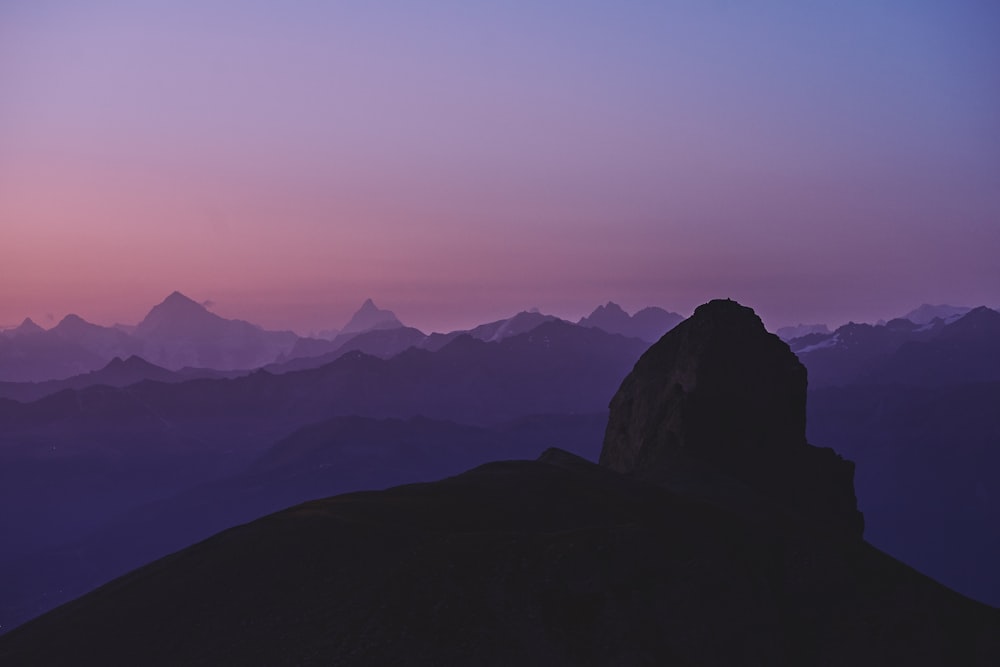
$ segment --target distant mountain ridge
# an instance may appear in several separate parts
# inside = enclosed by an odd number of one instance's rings
[[[973,308],[962,306],[955,306],[942,304],[938,305],[933,305],[925,303],[902,317],[918,324],[928,324],[937,319],[941,319],[947,321],[956,319],[968,313]]]
[[[582,326],[599,328],[610,333],[616,333],[641,339],[647,342],[654,342],[684,319],[681,315],[656,307],[648,307],[640,310],[631,316],[615,303],[610,300],[607,304],[597,307],[591,314],[580,319],[578,324]]]
[[[375,329],[385,329],[398,328],[404,326],[392,311],[378,308],[369,297],[340,331],[341,335],[346,334],[359,333]]]
[[[969,378],[1000,379],[1000,357],[997,353],[1000,342],[996,321],[1000,314],[986,307],[979,307],[960,314],[951,314],[947,320],[937,317],[928,322],[919,323],[901,317],[880,325],[848,323],[831,333],[814,333],[791,340],[789,344],[809,370],[810,388],[841,386],[863,382],[874,383],[909,382],[920,365],[911,363],[919,357],[938,359],[954,368],[952,375]],[[967,345],[951,344],[947,353],[942,349],[958,338],[965,340]],[[923,356],[921,350],[929,353]]]
[[[198,367],[222,370],[253,369],[271,362],[290,351],[298,337],[290,331],[280,332],[266,331],[256,325],[240,320],[228,320],[212,313],[203,306],[178,292],[174,292],[151,310],[137,326],[134,335],[143,342],[143,358],[174,371],[184,367]]]
[[[547,449],[536,460],[496,461],[438,481],[337,496],[305,503],[236,527],[154,562],[1,636],[0,659],[6,664],[78,664],[81,656],[100,664],[507,664],[528,665],[631,664],[774,665],[996,665],[1000,659],[1000,611],[964,598],[867,544],[854,493],[854,465],[830,450],[806,442],[806,372],[785,343],[766,331],[753,311],[728,300],[706,304],[642,355],[612,400],[599,466],[560,449]],[[420,419],[405,423],[348,418],[304,428],[257,460],[253,473],[280,470],[311,476],[353,454],[383,469],[377,454],[357,446],[367,438],[411,439],[401,457],[425,447],[424,438],[475,438],[477,430]],[[550,321],[529,333],[492,344],[461,335],[437,353],[413,349],[387,362],[348,354],[330,366],[359,363],[382,368],[444,355],[443,368],[464,369],[469,352],[519,348],[524,367],[535,373],[536,353],[610,334]],[[281,376],[258,373],[236,382],[244,385],[328,373],[323,369]],[[510,391],[496,372],[512,360],[502,355],[480,366],[501,391]],[[248,478],[237,486],[246,490],[260,487]]]
[[[0,334],[0,381],[17,382],[40,382],[77,376],[99,370],[116,357],[124,359],[137,355],[153,364],[172,370],[194,367],[209,368],[222,371],[251,370],[272,362],[290,351],[298,337],[292,332],[271,332],[245,321],[222,318],[179,292],[173,292],[161,303],[153,307],[140,323],[132,329],[120,325],[105,327],[87,322],[75,314],[68,315],[50,330],[44,330],[29,319],[16,328]]]
[[[367,299],[332,340],[300,337],[289,331],[269,331],[247,321],[226,319],[176,290],[154,306],[136,326],[116,325],[110,328],[92,324],[75,315],[67,315],[58,325],[47,331],[28,319],[15,328],[0,332],[0,383],[35,383],[39,386],[0,389],[0,397],[39,397],[42,392],[58,386],[51,381],[74,379],[63,386],[80,387],[85,378],[98,380],[95,374],[116,358],[126,359],[135,356],[169,371],[185,371],[185,377],[205,377],[212,373],[190,373],[184,369],[204,369],[223,373],[246,372],[261,368],[278,373],[317,367],[355,350],[387,359],[412,347],[436,351],[462,335],[489,342],[498,342],[527,332],[547,322],[563,320],[534,310],[462,330],[428,335],[401,322],[392,311],[377,307],[372,299]],[[630,317],[626,313],[583,320],[605,331],[648,340],[657,338],[678,316],[657,308],[647,308]],[[596,312],[614,311],[617,305],[601,306]]]

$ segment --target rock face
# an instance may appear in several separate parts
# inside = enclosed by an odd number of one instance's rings
[[[804,522],[821,529],[862,535],[863,519],[857,508],[853,485],[854,466],[831,450],[810,446],[805,438],[806,370],[784,342],[767,331],[753,310],[730,300],[716,300],[700,306],[691,317],[673,329],[641,357],[612,400],[600,463],[614,470],[661,482],[669,487],[725,505]]]

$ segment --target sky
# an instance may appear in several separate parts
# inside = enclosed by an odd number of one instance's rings
[[[174,290],[211,304],[215,313],[301,333],[339,327],[367,296],[424,331],[463,328],[532,307],[573,319],[612,299],[631,311],[650,304],[687,314],[707,299],[729,296],[753,307],[772,328],[802,322],[873,321],[902,314],[923,302],[1000,306],[1000,5],[993,0],[761,0],[467,1],[169,0],[1,0],[0,5],[0,327],[30,318],[49,327],[70,311],[98,324],[133,323]]]

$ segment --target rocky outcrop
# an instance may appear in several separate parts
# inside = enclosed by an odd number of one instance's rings
[[[673,329],[643,355],[611,401],[611,413],[599,462],[610,469],[661,482],[674,490],[747,511],[804,522],[822,529],[861,535],[864,521],[857,507],[853,484],[854,465],[831,450],[810,446],[805,438],[806,370],[786,344],[767,331],[753,310],[730,300],[716,300],[700,306],[690,318]]]

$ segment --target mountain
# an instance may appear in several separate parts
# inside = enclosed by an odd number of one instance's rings
[[[378,328],[340,338],[333,341],[299,338],[289,356],[289,360],[268,365],[264,368],[269,372],[281,373],[318,367],[331,362],[350,352],[358,352],[384,359],[390,358],[412,347],[417,346],[426,339],[426,334],[414,328],[402,326],[391,328]]]
[[[259,368],[290,352],[298,337],[291,332],[271,332],[244,321],[224,319],[178,292],[174,292],[150,311],[134,329],[122,326],[104,327],[87,322],[75,314],[68,315],[47,332],[28,320],[19,327],[0,336],[0,382],[40,382],[63,379],[99,370],[116,357],[125,358],[137,356],[170,370],[197,367],[227,371]]]
[[[354,314],[345,326],[340,330],[338,337],[351,334],[355,334],[375,329],[390,329],[404,326],[398,319],[392,311],[378,308],[369,297]]]
[[[617,304],[609,301],[606,305],[598,306],[590,315],[583,318],[577,323],[582,326],[599,328],[610,333],[616,333],[627,336],[638,338],[647,342],[654,342],[684,319],[681,315],[656,307],[647,307],[630,316]]]
[[[775,332],[778,337],[787,342],[797,338],[800,338],[812,334],[830,334],[828,327],[824,324],[801,324],[793,326],[789,326],[778,328]]]
[[[98,369],[108,362],[102,354],[86,347],[82,343],[66,338],[54,330],[36,330],[32,327],[21,325],[14,333],[8,332],[0,338],[0,382],[33,382],[65,378]]]
[[[873,383],[901,383],[905,384],[1000,379],[1000,313],[985,307],[979,307],[945,321],[938,318],[922,325],[900,318],[878,325],[848,323],[831,334],[815,333],[791,340],[789,344],[809,370],[810,388]]]
[[[373,355],[385,357],[391,356],[411,345],[400,347],[387,341],[413,339],[412,332],[417,332],[422,339],[424,334],[415,329],[405,327],[391,311],[378,308],[369,297],[354,314],[344,328],[328,337],[318,338],[299,338],[284,359],[279,360],[279,364],[300,359],[312,359],[307,362],[290,363],[286,368],[293,369],[313,367],[331,361],[341,354],[354,350],[360,350]],[[359,336],[384,331],[393,331],[397,329],[407,329],[407,333],[402,335],[369,335],[365,341],[353,342]]]
[[[121,388],[101,386],[64,390],[28,404],[0,401],[0,537],[7,548],[0,550],[0,604],[11,586],[24,591],[35,563],[52,562],[52,552],[85,539],[112,521],[156,500],[175,497],[196,486],[242,474],[265,450],[307,425],[340,417],[407,420],[418,417],[490,429],[535,415],[585,415],[605,413],[608,397],[645,347],[640,341],[556,321],[492,344],[462,335],[437,352],[413,349],[386,360],[353,351],[319,368],[276,374],[260,371],[229,379],[198,379],[181,382],[144,381]],[[175,536],[186,533],[154,522],[145,529]],[[456,471],[441,458],[418,470]],[[544,446],[566,444],[558,427]],[[87,570],[109,572],[99,560],[85,560]],[[148,532],[133,530],[134,539],[159,544]],[[0,617],[2,626],[27,617],[23,615]],[[384,463],[384,478],[390,483],[391,462]],[[354,472],[327,471],[338,474],[349,479]],[[186,543],[170,542],[173,550]]]
[[[440,349],[460,336],[467,335],[478,340],[489,342],[497,342],[513,336],[529,332],[545,322],[558,321],[564,321],[554,316],[542,314],[536,310],[522,311],[511,317],[479,325],[469,330],[460,330],[447,333],[432,333],[424,340],[419,343],[419,348],[435,351]]]
[[[48,330],[43,329],[28,318],[15,329],[7,331],[0,338],[0,382],[34,382],[65,378],[99,369],[113,356],[129,356],[140,349],[139,344],[127,334],[115,328],[104,327],[87,322],[77,315],[71,314],[62,319],[56,326]]]
[[[9,398],[23,402],[29,402],[68,389],[80,389],[97,385],[105,385],[115,387],[124,387],[145,380],[155,380],[165,382],[178,382],[188,378],[150,363],[134,355],[125,360],[117,356],[104,367],[98,370],[64,379],[30,383],[20,383],[0,382],[0,397]]]
[[[930,325],[912,325],[909,335],[895,349],[879,354],[866,353],[869,359],[836,385],[820,382],[810,391],[809,438],[850,455],[859,462],[858,494],[865,507],[871,542],[967,595],[1000,606],[1000,573],[993,564],[1000,560],[1000,492],[995,482],[1000,465],[1000,416],[995,408],[1000,398],[1000,313],[980,306],[947,325],[939,318]],[[822,374],[826,370],[807,354],[801,356],[810,369],[810,386],[816,369]],[[850,353],[860,357],[865,348],[860,344],[858,350],[843,349],[841,359],[847,365]]]
[[[946,321],[957,319],[971,310],[971,308],[962,306],[940,305],[931,305],[926,303],[902,316],[907,319],[917,324],[928,324],[937,318]]]
[[[865,513],[866,537],[874,545],[959,592],[988,604],[1000,606],[1000,529],[1000,486],[997,473],[1000,469],[1000,418],[995,407],[1000,404],[1000,381],[917,387],[901,385],[855,385],[814,390],[809,393],[808,426],[809,440],[833,448],[857,462],[856,486],[858,501]]]
[[[554,448],[535,460],[490,463],[441,481],[349,494],[303,504],[235,528],[130,573],[0,637],[0,660],[5,664],[78,664],[82,655],[95,664],[538,664],[992,665],[1000,661],[1000,612],[955,594],[866,544],[853,500],[852,466],[831,451],[815,448],[804,441],[805,372],[788,349],[749,311],[732,302],[710,302],[645,353],[615,396],[599,466]]]
[[[4,336],[13,337],[36,334],[46,331],[29,318],[25,318],[20,325],[14,328],[5,330],[1,332]]]
[[[907,342],[931,339],[945,324],[937,319],[931,324],[922,326],[905,319],[896,319],[882,325],[849,323],[840,327],[831,334],[814,333],[789,341],[790,347],[808,368],[810,387],[842,386],[857,382],[872,370],[874,366],[887,358]]]
[[[128,356],[140,347],[133,338],[126,333],[113,327],[105,327],[87,322],[75,314],[69,314],[47,333],[61,338],[68,342],[77,344],[102,357]]]
[[[497,458],[533,458],[555,443],[596,460],[605,421],[604,414],[588,415],[545,415],[529,417],[486,428],[424,418],[376,420],[358,417],[338,417],[303,427],[272,446],[240,474],[208,482],[129,510],[93,532],[68,543],[0,562],[6,570],[18,575],[0,578],[0,622],[6,630],[144,564],[204,539],[217,532],[298,503],[345,492],[433,480]]]
[[[810,446],[805,439],[806,369],[785,343],[766,330],[754,311],[729,300],[716,300],[699,307],[693,316],[679,325],[641,357],[611,402],[609,422],[600,462],[611,469],[656,480],[677,491],[721,504],[733,511],[755,508],[808,522],[814,528],[860,537],[864,523],[857,509],[853,486],[854,466],[831,450]]]
[[[253,369],[270,363],[291,350],[298,337],[291,332],[269,332],[248,322],[222,318],[179,292],[174,292],[151,310],[135,329],[134,336],[142,341],[142,357],[174,371],[187,366],[224,370]]]

